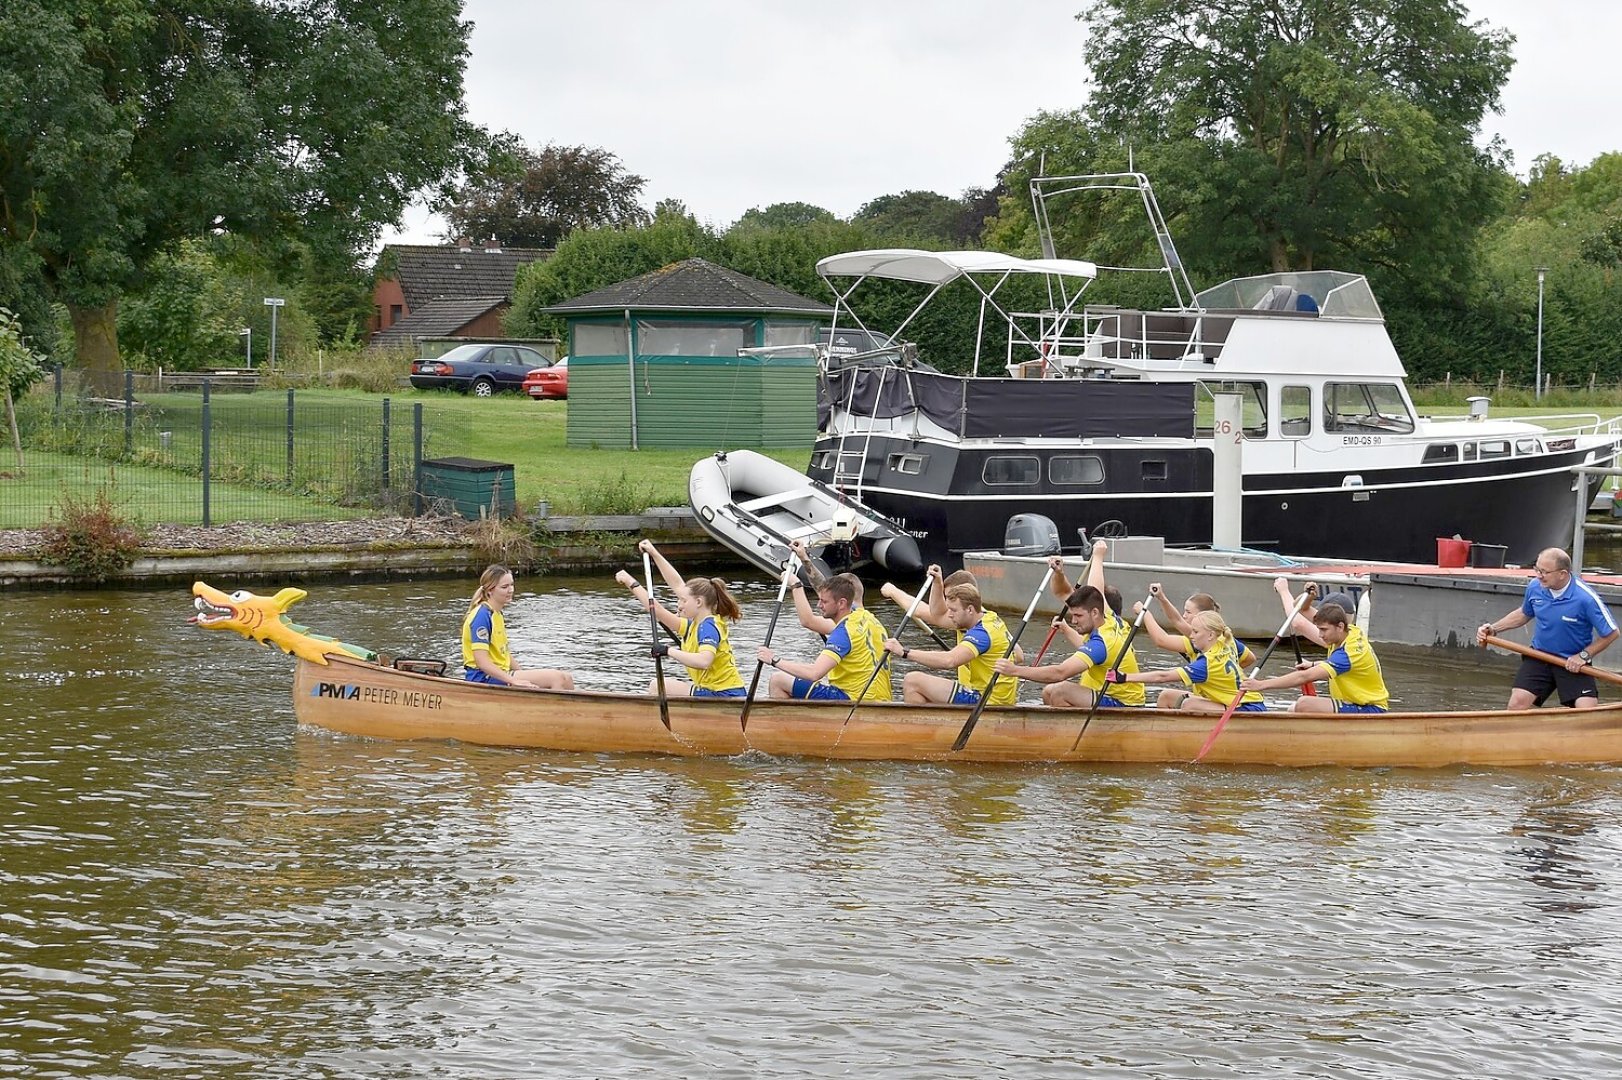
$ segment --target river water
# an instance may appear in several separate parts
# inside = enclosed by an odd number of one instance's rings
[[[1215,768],[947,767],[744,759],[688,761],[367,742],[294,727],[286,656],[185,624],[190,596],[171,590],[5,595],[0,721],[0,1075],[95,1077],[965,1076],[1050,1077],[1602,1077],[1622,1068],[1616,1031],[1622,1016],[1622,773],[1612,769],[1250,770]],[[611,582],[524,580],[508,621],[521,660],[569,665],[585,686],[632,688],[647,679],[646,625]],[[471,582],[317,586],[294,614],[317,629],[392,652],[450,655]],[[1507,695],[1508,662],[1382,651],[1399,698],[1495,706]],[[775,589],[747,587],[740,643],[758,638]],[[812,638],[779,626],[781,652],[811,654]]]

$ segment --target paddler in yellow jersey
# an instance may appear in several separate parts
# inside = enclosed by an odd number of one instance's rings
[[[737,669],[729,639],[729,624],[741,617],[741,611],[721,579],[696,577],[684,580],[650,540],[639,541],[638,549],[648,554],[678,598],[677,612],[672,612],[649,597],[645,589],[626,571],[617,572],[616,578],[640,602],[648,606],[660,623],[677,634],[678,646],[656,645],[652,648],[657,656],[667,656],[686,666],[691,683],[665,678],[665,692],[671,696],[745,698],[745,684]],[[657,693],[657,680],[650,681],[648,693]]]
[[[1150,684],[1183,683],[1188,689],[1169,689],[1158,695],[1157,706],[1161,708],[1220,713],[1225,712],[1236,697],[1241,697],[1240,683],[1244,676],[1239,666],[1239,646],[1221,615],[1213,611],[1197,612],[1190,621],[1188,639],[1196,654],[1191,662],[1172,670],[1143,672],[1132,674],[1109,672],[1106,678],[1109,683],[1139,683]],[[1245,691],[1236,711],[1265,711],[1265,706],[1260,693]],[[1153,616],[1145,616],[1146,626]]]
[[[863,586],[856,576],[844,572],[821,581],[817,589],[820,615],[812,610],[796,571],[785,571],[785,579],[792,591],[800,624],[825,638],[825,645],[814,660],[803,662],[784,660],[769,646],[758,647],[758,661],[776,669],[769,682],[770,697],[844,701],[855,700],[866,689],[864,701],[890,701],[894,695],[889,675],[873,676],[883,655],[883,643],[887,635],[877,618],[861,605]]]
[[[935,703],[976,704],[993,676],[995,661],[1011,651],[1007,627],[994,612],[985,611],[978,587],[971,582],[959,581],[944,587],[944,623],[959,632],[958,644],[949,650],[908,649],[893,637],[886,640],[883,647],[893,655],[934,670],[956,670],[956,681],[922,671],[909,671],[903,679],[903,701],[913,704]],[[998,679],[988,704],[1013,705],[1017,698],[1017,679]],[[940,581],[938,565],[930,567],[931,576]]]
[[[1007,658],[995,664],[997,672],[1045,684],[1042,695],[1044,704],[1057,707],[1091,708],[1103,690],[1106,671],[1118,666],[1124,673],[1140,670],[1135,653],[1131,648],[1121,651],[1131,633],[1131,625],[1110,609],[1102,592],[1089,584],[1073,590],[1066,598],[1064,620],[1060,626],[1078,649],[1072,656],[1058,664],[1026,667]],[[1113,693],[1103,693],[1097,704],[1108,707],[1142,706],[1147,702],[1144,687],[1133,684],[1119,684]]]
[[[1327,602],[1315,611],[1312,622],[1330,653],[1323,661],[1303,661],[1291,673],[1267,679],[1247,679],[1242,683],[1246,690],[1260,691],[1298,687],[1317,680],[1328,679],[1329,698],[1302,696],[1292,706],[1291,711],[1322,713],[1385,713],[1389,707],[1389,696],[1378,661],[1362,629],[1351,623],[1350,615],[1340,604]]]

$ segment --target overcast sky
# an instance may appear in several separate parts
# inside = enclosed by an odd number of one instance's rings
[[[533,147],[551,143],[604,147],[645,180],[644,203],[679,198],[701,220],[723,228],[752,207],[803,200],[845,217],[876,196],[917,188],[951,195],[993,183],[1021,123],[1039,111],[1075,108],[1085,102],[1084,26],[1073,17],[1086,0],[1003,0],[994,6],[966,0],[730,0],[596,0],[592,3],[466,0],[465,17],[474,23],[466,82],[468,115],[489,130],[512,130]],[[1485,118],[1484,132],[1502,134],[1521,173],[1543,152],[1578,166],[1622,145],[1615,112],[1622,85],[1622,4],[1611,0],[1470,0],[1471,15],[1514,33],[1516,62],[1503,95],[1504,114]],[[390,240],[435,243],[444,226],[418,209]]]

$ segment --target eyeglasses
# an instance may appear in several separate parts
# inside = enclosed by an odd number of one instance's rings
[[[1550,576],[1555,574],[1569,572],[1559,568],[1546,568],[1534,566],[1533,570],[1534,574],[1540,578]]]

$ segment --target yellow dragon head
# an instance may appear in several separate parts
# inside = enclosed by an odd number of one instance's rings
[[[241,590],[228,594],[199,580],[192,588],[196,613],[189,621],[205,629],[234,631],[247,638],[315,663],[326,665],[328,655],[346,655],[374,662],[379,658],[376,653],[311,631],[306,627],[292,622],[286,614],[290,606],[308,596],[306,590],[290,587],[282,589],[272,598]]]

